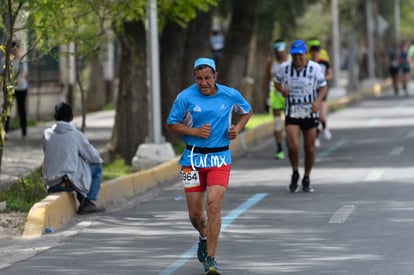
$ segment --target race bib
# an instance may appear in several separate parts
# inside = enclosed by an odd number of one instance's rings
[[[290,107],[290,117],[295,118],[306,118],[311,117],[312,107],[312,105],[310,104],[295,104]]]
[[[200,185],[199,176],[198,170],[194,170],[190,167],[182,167],[181,171],[180,172],[180,179],[185,189],[186,188],[190,188],[195,187]]]

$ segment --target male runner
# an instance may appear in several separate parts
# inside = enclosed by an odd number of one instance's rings
[[[251,105],[242,97],[240,92],[232,88],[216,83],[217,75],[215,61],[208,58],[200,58],[194,61],[193,74],[195,83],[180,92],[174,101],[167,120],[167,130],[181,135],[186,147],[178,163],[182,166],[180,175],[185,191],[190,220],[193,226],[199,232],[198,260],[204,263],[205,275],[220,274],[215,258],[221,223],[221,207],[223,198],[228,186],[231,162],[231,154],[229,148],[230,140],[235,139],[248,121],[252,113]],[[235,125],[231,124],[233,111],[238,114],[238,120]],[[207,220],[204,214],[204,208],[206,204]],[[204,197],[207,190],[206,203]]]
[[[266,65],[263,86],[263,90],[265,94],[265,98],[268,98],[268,102],[269,106],[272,110],[274,118],[274,135],[277,147],[276,154],[273,156],[277,159],[284,159],[284,153],[282,143],[283,127],[283,123],[282,118],[285,101],[284,97],[280,92],[276,90],[274,83],[274,78],[278,70],[282,63],[288,61],[288,56],[286,52],[286,43],[283,39],[279,39],[274,41],[272,45],[274,53],[274,57],[268,58]]]
[[[286,97],[285,112],[286,141],[287,140],[289,158],[293,172],[289,189],[292,193],[298,191],[299,170],[299,148],[300,134],[302,133],[303,137],[305,156],[305,167],[304,176],[302,180],[302,190],[305,192],[315,192],[310,183],[310,175],[315,159],[315,147],[316,129],[319,123],[319,113],[322,100],[326,93],[327,89],[327,84],[319,65],[315,62],[306,59],[306,44],[301,40],[292,41],[290,52],[292,56],[292,62],[288,62],[283,64],[276,75],[275,80],[276,88]]]

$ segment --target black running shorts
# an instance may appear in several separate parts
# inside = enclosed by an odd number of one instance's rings
[[[302,131],[303,130],[307,130],[318,127],[319,123],[319,119],[317,118],[296,118],[286,117],[285,120],[285,126],[292,125],[299,125]]]

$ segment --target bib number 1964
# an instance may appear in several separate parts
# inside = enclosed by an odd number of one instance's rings
[[[183,167],[180,172],[180,179],[183,184],[184,188],[188,188],[195,187],[200,185],[199,178],[198,170],[194,170],[190,168],[192,167]]]

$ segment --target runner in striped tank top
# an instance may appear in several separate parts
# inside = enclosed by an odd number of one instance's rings
[[[290,53],[292,56],[292,62],[283,63],[275,77],[275,86],[285,97],[285,127],[289,158],[291,165],[293,171],[289,188],[290,192],[297,192],[299,188],[298,184],[299,178],[299,149],[300,133],[302,133],[304,142],[305,160],[304,176],[302,180],[302,190],[305,192],[314,192],[309,179],[315,158],[315,146],[316,130],[319,123],[319,113],[322,100],[327,91],[327,83],[319,65],[315,62],[306,59],[306,43],[301,40],[297,40],[291,43]]]

